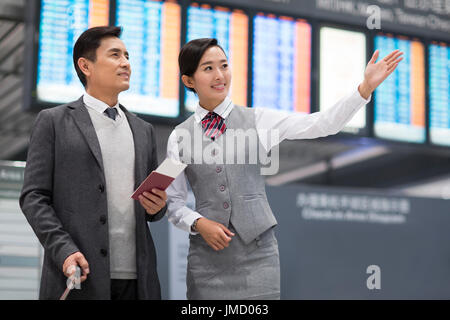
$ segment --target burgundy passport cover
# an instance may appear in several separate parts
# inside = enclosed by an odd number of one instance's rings
[[[174,179],[175,178],[153,171],[141,184],[136,190],[131,197],[136,200],[140,200],[138,198],[142,193],[146,191],[151,193],[151,189],[156,188],[161,190],[165,190],[170,184]]]

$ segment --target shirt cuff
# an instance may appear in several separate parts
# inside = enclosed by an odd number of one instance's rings
[[[200,218],[204,217],[198,213],[199,212],[193,211],[192,213],[185,217],[185,221],[187,226],[189,226],[189,233],[193,235],[197,235],[199,233],[197,232],[192,231],[191,227],[195,220],[199,218]]]

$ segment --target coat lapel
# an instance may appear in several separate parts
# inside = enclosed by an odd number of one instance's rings
[[[138,118],[133,115],[124,107],[121,104],[120,107],[124,112],[126,116],[134,138],[135,158],[135,187],[137,188],[146,176],[145,165],[148,143],[146,140],[147,135],[145,129],[140,122]],[[80,99],[68,106],[72,111],[71,113],[77,125],[80,129],[85,138],[90,149],[95,158],[98,165],[103,171],[103,162],[100,145],[88,111],[84,105],[82,96]]]
[[[84,105],[83,100],[83,96],[74,103],[68,106],[72,111],[71,113],[75,121],[85,138],[89,147],[95,158],[97,163],[103,172],[103,163],[101,151],[99,142],[93,125],[88,111]]]

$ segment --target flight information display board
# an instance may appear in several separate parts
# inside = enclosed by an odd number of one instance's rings
[[[394,72],[376,89],[374,94],[375,100],[374,132],[377,137],[400,141],[419,143],[424,143],[426,138],[425,121],[425,51],[423,43],[417,40],[411,39],[404,37],[380,34],[375,37],[375,49],[380,49],[380,58],[384,57],[392,51],[399,48],[403,53],[403,59]]]
[[[352,91],[357,90],[358,85],[362,82],[367,61],[366,45],[366,36],[363,32],[348,30],[325,26],[321,26],[320,31],[320,109],[322,111],[330,108],[347,94]],[[366,127],[366,108],[361,108],[352,118],[342,130],[351,133],[358,133]]]
[[[130,62],[132,71],[129,90],[120,93],[120,102],[126,106],[128,110],[141,114],[174,118],[179,116],[179,83],[178,58],[180,47],[181,21],[181,8],[179,4],[173,1],[133,0],[116,0],[116,25],[124,27],[121,38],[124,42],[130,55]]]
[[[299,112],[310,113],[311,59],[311,26],[307,21],[284,16],[278,17],[272,14],[257,13],[253,21],[253,54],[252,91],[252,106],[269,108],[293,112]]]
[[[196,3],[192,3],[187,10],[187,42],[200,38],[216,38],[219,44],[224,50],[228,59],[232,74],[232,78],[229,96],[230,96],[234,103],[238,105],[247,106],[247,80],[248,58],[248,16],[241,10],[217,6],[215,7],[205,4],[200,5]],[[187,111],[193,112],[198,103],[198,99],[196,95],[186,89],[185,100],[185,107]]]
[[[100,25],[108,25],[109,19],[109,0],[42,0],[40,10],[39,43],[37,69],[36,96],[38,101],[42,102],[59,103],[64,103],[78,99],[83,94],[84,90],[82,85],[77,76],[73,63],[73,47],[77,39],[82,32],[88,28]]]
[[[429,123],[430,141],[436,145],[450,146],[450,45],[443,43],[432,43],[429,47],[429,100],[430,104],[429,113]]]

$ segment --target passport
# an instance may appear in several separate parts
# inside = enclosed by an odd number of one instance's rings
[[[166,158],[160,165],[160,166],[149,174],[149,175],[140,185],[134,192],[131,197],[135,200],[139,200],[140,195],[145,192],[150,192],[154,188],[165,190],[179,174],[183,172],[187,165],[169,158]]]

